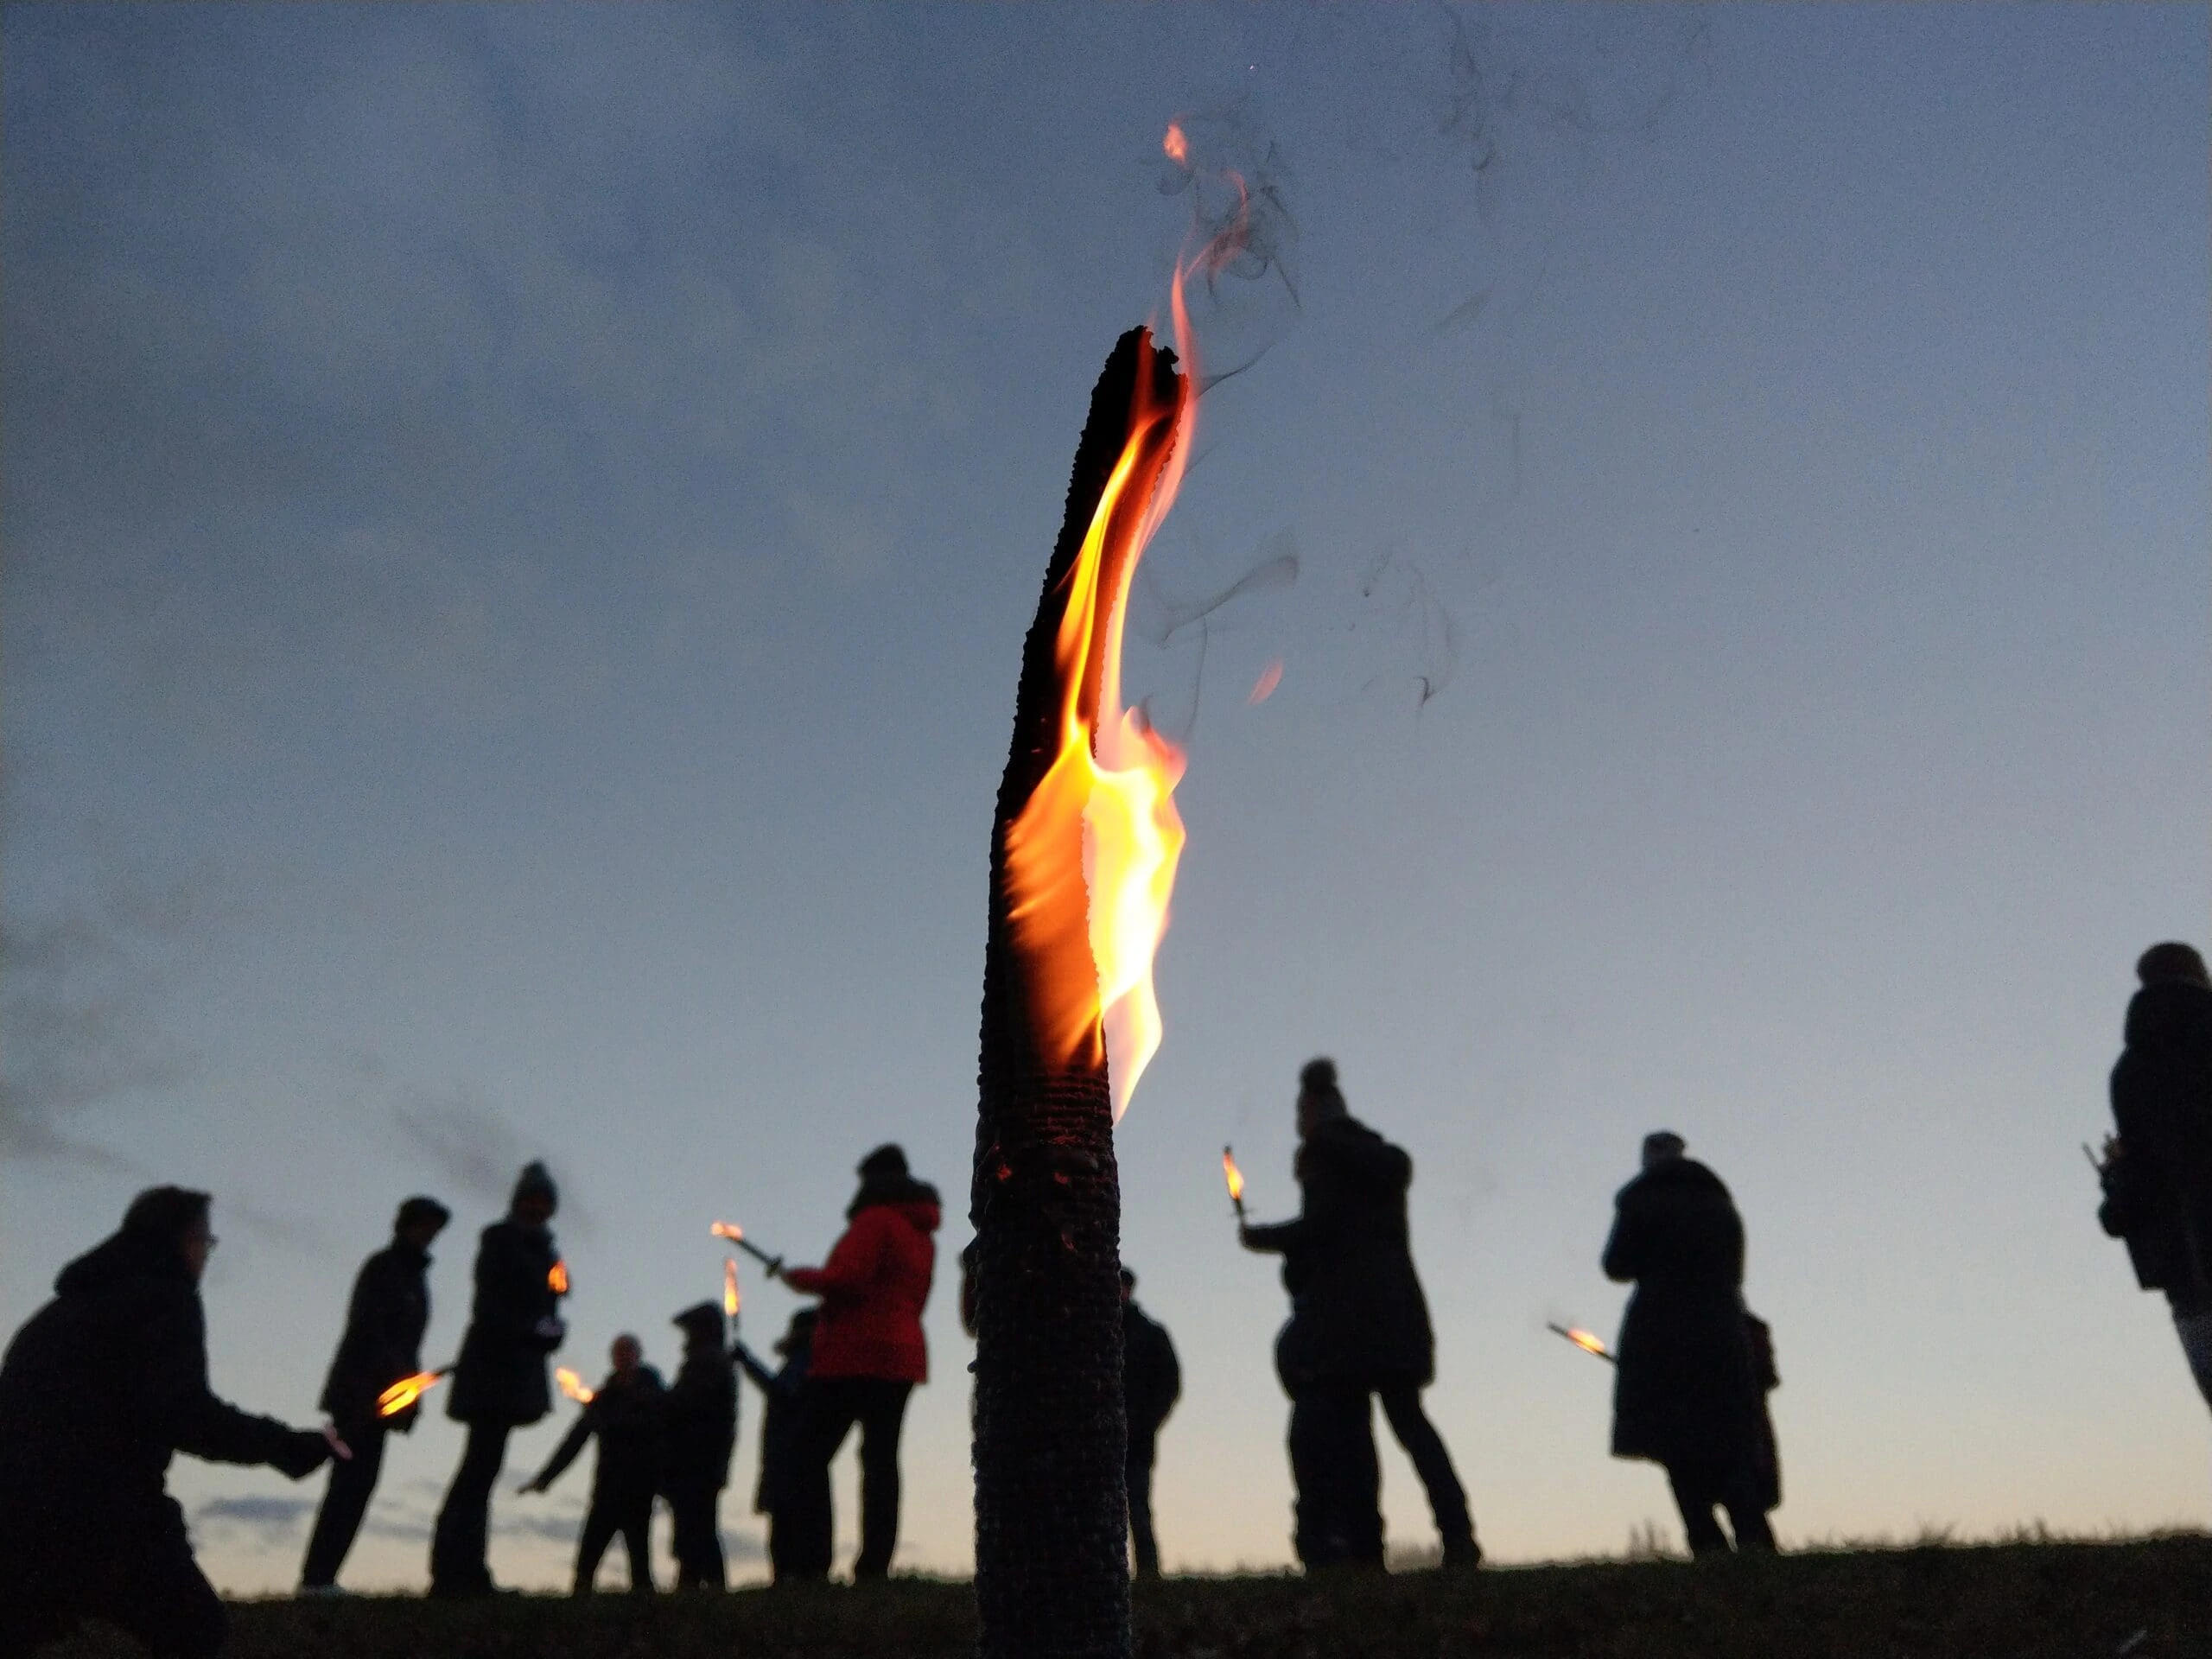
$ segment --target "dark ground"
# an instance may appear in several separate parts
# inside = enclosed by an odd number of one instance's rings
[[[1452,1656],[1700,1656],[1701,1659],[2212,1659],[2212,1538],[2190,1535],[2107,1543],[2050,1542],[1809,1553],[1770,1560],[1600,1563],[1309,1584],[1294,1578],[1186,1579],[1138,1589],[1137,1654],[1143,1659],[1230,1659],[1230,1656],[1447,1659]],[[242,1604],[235,1607],[230,1659],[702,1659],[706,1656],[799,1659],[888,1655],[968,1659],[975,1637],[972,1598],[967,1584],[904,1579],[872,1591],[746,1592],[715,1599],[661,1597],[636,1608],[613,1594],[581,1607],[557,1598],[509,1597],[480,1604],[433,1604],[408,1598]],[[121,1638],[84,1637],[52,1656],[89,1659],[134,1651]]]

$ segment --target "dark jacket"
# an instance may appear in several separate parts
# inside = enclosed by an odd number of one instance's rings
[[[540,1322],[558,1318],[559,1300],[549,1281],[558,1257],[550,1230],[510,1217],[484,1228],[474,1267],[474,1292],[471,1320],[461,1345],[448,1404],[448,1416],[464,1423],[520,1427],[543,1419],[552,1407],[546,1358],[559,1345],[561,1336],[540,1334]]]
[[[297,1478],[323,1461],[320,1435],[240,1411],[213,1395],[208,1383],[203,1306],[188,1268],[171,1240],[123,1231],[68,1265],[56,1279],[56,1296],[17,1332],[0,1364],[0,1549],[60,1547],[106,1559],[175,1529],[178,1511],[164,1491],[167,1468],[175,1452],[236,1465],[274,1464]]]
[[[346,1323],[319,1404],[337,1423],[351,1427],[378,1424],[397,1432],[410,1432],[419,1408],[412,1406],[385,1419],[377,1417],[377,1398],[388,1386],[422,1370],[420,1347],[430,1313],[427,1274],[432,1258],[424,1251],[400,1240],[367,1257],[355,1280]]]
[[[1127,1417],[1131,1436],[1155,1434],[1179,1397],[1180,1380],[1179,1359],[1167,1331],[1149,1317],[1132,1300],[1123,1302],[1124,1385]]]
[[[688,1348],[673,1384],[663,1403],[664,1483],[670,1490],[721,1490],[727,1485],[738,1424],[738,1392],[734,1358],[712,1340]]]
[[[650,1497],[658,1484],[661,1468],[661,1410],[666,1396],[663,1381],[654,1368],[642,1364],[628,1374],[610,1372],[592,1399],[588,1402],[533,1484],[549,1487],[580,1454],[588,1440],[596,1438],[599,1443],[594,1480],[594,1500],[602,1495]]]
[[[780,1370],[772,1371],[741,1342],[735,1346],[737,1361],[763,1392],[766,1402],[763,1415],[759,1475],[754,1502],[754,1513],[774,1514],[796,1452],[801,1411],[800,1395],[810,1368],[810,1350],[804,1345],[795,1346]]]
[[[926,1346],[921,1317],[932,1283],[935,1255],[933,1235],[941,1223],[941,1206],[934,1186],[903,1178],[865,1185],[849,1213],[849,1225],[820,1268],[787,1268],[782,1276],[792,1289],[823,1299],[812,1347],[811,1371],[820,1376],[858,1376],[922,1383],[927,1377]]]
[[[1612,1454],[1670,1464],[1750,1459],[1755,1453],[1762,1400],[1741,1292],[1745,1246],[1743,1225],[1725,1184],[1701,1163],[1679,1157],[1656,1164],[1624,1186],[1616,1197],[1617,1217],[1601,1262],[1610,1279],[1636,1282],[1617,1344]]]
[[[1278,1338],[1275,1357],[1285,1388],[1294,1395],[1302,1382],[1327,1379],[1427,1384],[1433,1377],[1433,1343],[1429,1315],[1410,1254],[1407,1207],[1413,1164],[1408,1155],[1353,1118],[1341,1117],[1321,1122],[1300,1146],[1295,1166],[1302,1194],[1301,1213],[1296,1221],[1247,1230],[1251,1248],[1284,1255],[1283,1281],[1292,1300],[1292,1317]]]
[[[2123,1052],[2111,1075],[2110,1098],[2121,1147],[2106,1166],[2100,1219],[2107,1233],[2126,1238],[2140,1287],[2165,1291],[2177,1313],[2196,1313],[2212,1306],[2212,989],[2176,980],[2145,987],[2134,995],[2127,1010]]]

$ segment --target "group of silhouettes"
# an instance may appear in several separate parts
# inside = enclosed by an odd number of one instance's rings
[[[420,1406],[390,1407],[394,1385],[421,1377],[430,1246],[450,1217],[442,1204],[418,1196],[399,1205],[391,1241],[361,1266],[321,1402],[329,1422],[307,1429],[241,1412],[210,1392],[200,1281],[215,1241],[207,1193],[165,1185],[139,1194],[118,1231],[61,1270],[53,1299],[16,1332],[0,1363],[0,1659],[20,1659],[90,1616],[122,1627],[160,1655],[202,1659],[221,1646],[224,1609],[196,1564],[165,1473],[173,1454],[275,1467],[296,1479],[333,1465],[302,1567],[302,1593],[329,1594],[367,1510],[389,1433],[410,1431]],[[726,1580],[717,1510],[736,1441],[740,1370],[766,1396],[757,1494],[776,1583],[824,1580],[831,1568],[830,1464],[858,1427],[861,1509],[856,1583],[886,1575],[898,1540],[900,1434],[911,1389],[928,1377],[921,1317],[934,1275],[939,1197],[888,1144],[862,1160],[844,1232],[821,1267],[767,1268],[815,1304],[795,1313],[769,1364],[732,1335],[721,1304],[705,1301],[674,1315],[684,1355],[671,1382],[646,1363],[637,1337],[614,1340],[610,1370],[527,1491],[545,1491],[594,1440],[597,1468],[576,1554],[575,1590],[588,1594],[606,1549],[623,1539],[634,1592],[654,1587],[646,1540],[657,1501],[671,1509],[677,1587],[721,1589]],[[1376,1401],[1427,1489],[1446,1568],[1481,1560],[1465,1491],[1420,1396],[1433,1377],[1433,1331],[1411,1252],[1407,1205],[1413,1160],[1351,1114],[1332,1060],[1306,1065],[1296,1100],[1300,1215],[1279,1224],[1239,1224],[1245,1248],[1280,1256],[1291,1311],[1274,1351],[1287,1396],[1297,1555],[1307,1570],[1382,1568],[1384,1540],[1372,1410]],[[1770,1332],[1743,1301],[1745,1229],[1726,1186],[1669,1131],[1645,1137],[1640,1173],[1620,1190],[1601,1265],[1610,1279],[1635,1285],[1614,1347],[1613,1454],[1663,1466],[1694,1554],[1772,1549],[1780,1467],[1765,1395],[1778,1384]],[[2191,1371],[2212,1403],[2212,981],[2196,950],[2168,943],[2145,952],[2110,1091],[2115,1128],[2099,1162],[2105,1230],[2126,1240],[2140,1285],[2166,1294]],[[479,1243],[471,1316],[444,1397],[467,1440],[432,1533],[431,1594],[489,1594],[488,1512],[512,1431],[548,1415],[567,1272],[550,1230],[558,1193],[543,1166],[530,1164]],[[1135,1573],[1159,1573],[1150,1488],[1160,1432],[1180,1392],[1179,1363],[1167,1332],[1137,1306],[1122,1270],[1129,1519]],[[960,1311],[973,1332],[972,1287],[964,1271]]]

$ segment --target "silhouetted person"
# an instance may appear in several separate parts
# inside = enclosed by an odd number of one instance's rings
[[[118,1232],[66,1267],[56,1281],[56,1296],[17,1331],[0,1363],[0,1659],[21,1659],[91,1618],[121,1627],[164,1659],[207,1659],[222,1646],[225,1609],[194,1561],[179,1505],[166,1494],[166,1469],[176,1452],[220,1463],[271,1465],[296,1480],[320,1467],[334,1451],[324,1433],[242,1413],[210,1392],[200,1281],[214,1241],[207,1193],[163,1185],[139,1193]]]
[[[1291,1223],[1239,1229],[1246,1249],[1284,1255],[1282,1275],[1293,1313],[1276,1341],[1277,1372],[1292,1402],[1289,1449],[1297,1497],[1296,1548],[1308,1569],[1349,1564],[1382,1567],[1383,1543],[1370,1395],[1379,1395],[1388,1421],[1424,1484],[1448,1567],[1472,1567],[1481,1560],[1465,1496],[1442,1440],[1422,1411],[1420,1395],[1433,1376],[1433,1332],[1410,1251],[1407,1204],[1413,1163],[1408,1154],[1350,1116],[1332,1061],[1319,1058],[1302,1068],[1297,1111],[1301,1214]]]
[[[566,1336],[552,1276],[559,1258],[548,1224],[557,1208],[557,1191],[543,1165],[533,1161],[520,1173],[507,1217],[483,1230],[475,1265],[472,1318],[461,1346],[448,1402],[448,1415],[469,1427],[467,1446],[437,1519],[431,1548],[431,1595],[464,1596],[490,1593],[493,1588],[486,1560],[490,1498],[504,1463],[507,1439],[513,1429],[540,1421],[551,1408],[547,1359]]]
[[[936,1188],[912,1179],[902,1149],[887,1144],[871,1153],[858,1167],[862,1185],[848,1211],[849,1227],[821,1268],[775,1269],[794,1289],[822,1298],[804,1389],[798,1442],[777,1520],[791,1522],[791,1560],[794,1577],[827,1577],[833,1547],[830,1465],[849,1430],[861,1427],[861,1545],[853,1569],[856,1583],[885,1576],[896,1544],[899,1504],[899,1443],[908,1396],[928,1373],[921,1316],[934,1274],[934,1242],[942,1211]]]
[[[671,1510],[677,1588],[726,1589],[726,1567],[719,1533],[718,1504],[726,1486],[737,1432],[738,1402],[734,1357],[725,1344],[725,1316],[720,1303],[709,1301],[687,1308],[672,1320],[684,1333],[683,1357],[663,1407],[664,1446],[662,1487]]]
[[[1749,1319],[1741,1295],[1745,1231],[1727,1188],[1708,1167],[1686,1158],[1681,1137],[1660,1130],[1643,1141],[1642,1173],[1616,1195],[1617,1217],[1603,1256],[1603,1269],[1614,1281],[1635,1283],[1617,1342],[1612,1455],[1655,1461],[1665,1467],[1694,1555],[1727,1552],[1731,1544],[1714,1517],[1715,1508],[1726,1510],[1737,1549],[1773,1549],[1774,1539],[1764,1516],[1770,1498],[1759,1448],[1766,1415]]]
[[[2187,944],[2166,942],[2145,951],[2136,968],[2140,985],[2126,1011],[2124,1050],[2110,1077],[2110,1097],[2118,1135],[2107,1143],[2102,1173],[2105,1198],[2099,1215],[2107,1233],[2125,1238],[2140,1287],[2165,1293],[2185,1357],[2202,1394],[2212,1403],[2212,984],[2201,956]]]
[[[765,1399],[754,1512],[769,1516],[767,1549],[774,1580],[780,1583],[801,1577],[792,1559],[794,1534],[785,1495],[791,1484],[791,1471],[798,1453],[802,1400],[818,1311],[807,1306],[794,1312],[785,1334],[773,1347],[785,1363],[772,1370],[741,1342],[734,1344],[737,1361],[761,1390]]]
[[[1121,1271],[1124,1356],[1123,1374],[1128,1436],[1125,1478],[1136,1577],[1147,1579],[1160,1576],[1159,1555],[1153,1522],[1151,1489],[1159,1432],[1180,1395],[1179,1361],[1167,1331],[1143,1312],[1133,1298],[1136,1275],[1125,1266]]]
[[[643,1363],[642,1345],[635,1336],[623,1333],[610,1347],[611,1370],[539,1473],[519,1490],[526,1493],[543,1493],[564,1472],[590,1440],[598,1443],[591,1497],[579,1539],[572,1592],[578,1597],[592,1595],[599,1564],[617,1534],[626,1546],[632,1594],[652,1594],[654,1588],[650,1560],[650,1524],[661,1471],[664,1385],[657,1370]]]
[[[377,1400],[388,1387],[422,1370],[421,1342],[429,1318],[429,1247],[449,1218],[449,1212],[433,1198],[407,1198],[397,1211],[391,1243],[368,1257],[357,1274],[342,1334],[320,1402],[353,1456],[335,1461],[302,1562],[301,1589],[304,1594],[329,1591],[353,1541],[378,1478],[387,1433],[410,1433],[420,1407],[413,1404],[388,1417],[380,1415]]]

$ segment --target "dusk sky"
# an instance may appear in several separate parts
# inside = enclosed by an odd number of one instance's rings
[[[1413,1239],[1438,1328],[1437,1420],[1495,1560],[1620,1552],[1646,1521],[1677,1531],[1661,1471],[1607,1458],[1610,1372],[1543,1330],[1619,1318],[1597,1257],[1643,1132],[1671,1127],[1732,1185],[1750,1232],[1747,1300],[1776,1332],[1785,1542],[2212,1523],[2212,1433],[2159,1297],[2139,1294],[2085,1166],[2140,948],[2212,934],[2212,464],[2207,6],[1333,7],[10,6],[2,11],[5,1051],[0,1109],[0,1332],[155,1179],[212,1188],[221,1246],[205,1285],[216,1388],[247,1408],[310,1422],[353,1270],[412,1191],[447,1200],[426,1359],[450,1358],[466,1319],[474,1240],[531,1155],[562,1180],[573,1365],[595,1376],[618,1331],[673,1368],[672,1313],[718,1287],[717,1216],[803,1261],[835,1240],[861,1154],[893,1139],[946,1196],[929,1382],[908,1416],[901,1570],[968,1571],[968,1378],[950,1270],[966,1226],[989,830],[1020,658],[1092,383],[1116,335],[1164,308],[1197,196],[1160,149],[1179,118],[1201,162],[1269,186],[1271,259],[1200,304],[1206,393],[1192,467],[1137,594],[1125,672],[1187,754],[1187,849],[1157,975],[1166,1035],[1120,1130],[1126,1258],[1182,1352],[1186,1394],[1162,1437],[1157,1518],[1170,1571],[1291,1562],[1274,1263],[1236,1249],[1217,1157],[1234,1141],[1255,1218],[1289,1213],[1296,1069],[1334,1054],[1353,1110],[1414,1155]],[[171,1479],[224,1589],[289,1589],[320,1483],[179,1460]],[[437,1401],[391,1458],[349,1584],[414,1588],[461,1437]],[[517,1438],[493,1519],[503,1582],[564,1584],[585,1471],[543,1499],[510,1495],[558,1439],[566,1411]],[[749,1391],[724,1526],[755,1578],[758,1395]],[[1392,1543],[1434,1542],[1416,1481],[1384,1437]],[[765,1346],[797,1301],[748,1269],[747,1336]],[[840,1564],[855,1541],[849,1451],[838,1478]]]

